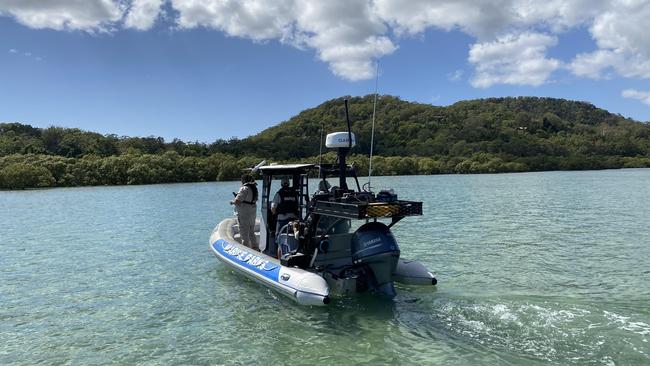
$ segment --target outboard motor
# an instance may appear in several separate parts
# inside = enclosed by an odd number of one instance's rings
[[[393,282],[393,274],[397,265],[400,253],[399,247],[388,226],[379,222],[372,222],[362,225],[353,235],[351,245],[351,251],[353,263],[357,266],[368,268],[367,278],[369,288],[373,289],[390,297],[394,297],[395,293]]]

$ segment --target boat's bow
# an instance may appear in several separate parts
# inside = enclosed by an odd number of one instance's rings
[[[210,237],[210,248],[217,258],[230,267],[254,280],[272,288],[304,305],[326,305],[330,302],[328,285],[321,275],[301,269],[283,266],[277,259],[251,249],[242,245],[236,240],[237,224],[236,219],[225,219],[214,229]]]

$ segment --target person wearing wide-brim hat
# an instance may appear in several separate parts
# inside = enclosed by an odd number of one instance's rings
[[[255,250],[259,251],[259,246],[256,239],[255,232],[256,209],[257,207],[256,203],[258,199],[258,192],[255,180],[251,174],[244,174],[241,178],[242,185],[235,197],[230,203],[231,204],[235,205],[235,208],[239,226],[239,230],[242,244]]]

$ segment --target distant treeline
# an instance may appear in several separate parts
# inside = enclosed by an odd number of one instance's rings
[[[373,166],[373,175],[392,175],[458,173],[490,173],[553,170],[575,170],[632,167],[650,167],[650,125],[612,114],[587,103],[545,98],[500,98],[460,102],[448,107],[442,107],[406,102],[390,96],[382,96],[378,105]],[[246,139],[218,140],[212,143],[174,141],[168,142],[159,137],[123,137],[58,127],[39,128],[17,123],[0,123],[0,188],[9,189],[63,186],[137,184],[228,180],[238,179],[244,167],[251,167],[263,159],[278,162],[317,162],[322,127],[326,133],[345,129],[342,97],[303,112],[289,120]],[[351,116],[358,143],[351,158],[362,175],[367,174],[372,112],[372,96],[351,99]],[[335,162],[334,152],[327,152],[324,161]]]
[[[181,156],[173,150],[158,155],[150,154],[125,154],[117,156],[101,157],[91,155],[80,158],[69,158],[51,155],[17,154],[0,157],[0,189],[18,189],[42,187],[60,187],[102,185],[119,185],[236,180],[241,176],[243,167],[252,167],[263,158],[249,157],[238,158],[231,155],[217,153],[209,156]],[[650,167],[650,157],[617,157],[599,156],[585,157],[577,156],[565,158],[547,157],[520,158],[513,161],[504,161],[500,157],[485,153],[479,153],[467,158],[443,156],[437,157],[388,157],[374,156],[373,161],[373,175],[397,175],[467,173],[495,173],[558,169],[565,170],[598,169],[628,167]],[[348,160],[355,163],[360,177],[368,173],[368,156],[355,154]],[[281,161],[288,163],[300,162],[313,163],[318,162],[318,156],[299,160]],[[335,156],[330,152],[323,157],[325,162],[334,162]]]

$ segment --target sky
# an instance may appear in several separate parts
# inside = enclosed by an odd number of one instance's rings
[[[360,96],[375,93],[375,73],[378,69],[378,93],[398,96],[404,100],[443,106],[467,99],[512,96],[539,96],[591,102],[598,107],[640,121],[650,121],[650,45],[645,28],[650,15],[650,0],[491,0],[33,0],[0,0],[0,122],[18,122],[40,127],[53,125],[127,136],[158,136],[204,142],[252,135],[330,99],[347,95]]]

